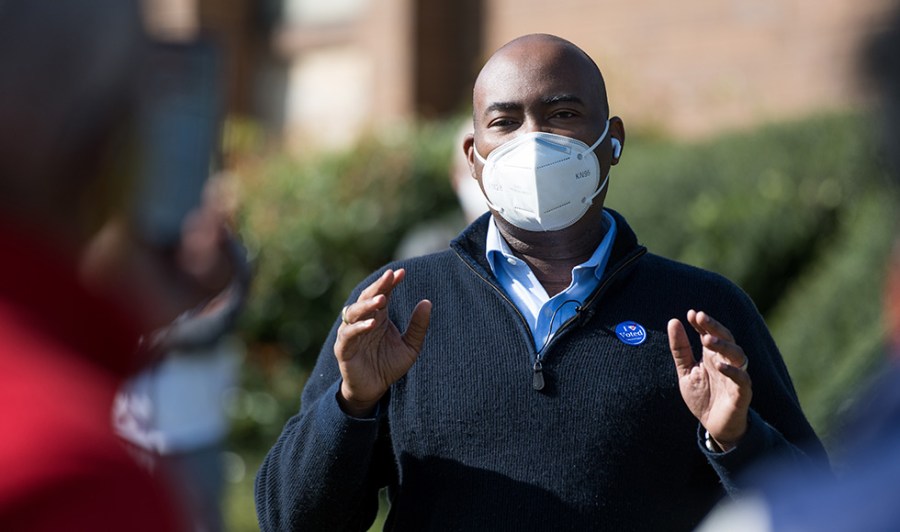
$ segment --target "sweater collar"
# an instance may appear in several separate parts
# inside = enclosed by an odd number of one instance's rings
[[[459,253],[471,266],[481,270],[485,276],[490,276],[491,269],[485,256],[487,233],[491,213],[487,212],[473,222],[455,239],[451,243],[451,247]],[[645,251],[644,247],[639,244],[636,235],[621,215],[612,209],[605,208],[605,211],[611,215],[615,221],[617,229],[616,237],[607,263],[606,272],[615,271],[618,265],[637,251]]]

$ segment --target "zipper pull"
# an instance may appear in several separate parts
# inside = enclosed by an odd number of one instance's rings
[[[542,365],[540,360],[536,360],[533,367],[533,388],[538,391],[543,390],[545,383],[542,371]]]

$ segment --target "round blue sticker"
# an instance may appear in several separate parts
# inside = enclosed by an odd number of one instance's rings
[[[644,327],[637,323],[632,321],[625,321],[616,326],[615,331],[619,339],[624,343],[630,345],[641,345],[646,339],[647,335]]]

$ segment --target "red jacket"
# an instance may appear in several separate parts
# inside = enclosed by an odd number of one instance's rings
[[[86,292],[78,282],[70,264],[0,224],[0,249],[4,249],[0,263],[0,530],[21,531],[158,531],[180,530],[180,512],[162,482],[140,464],[111,429],[111,400],[121,380],[137,367],[133,354],[137,330],[120,311]]]

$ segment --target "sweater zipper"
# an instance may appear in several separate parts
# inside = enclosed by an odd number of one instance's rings
[[[583,305],[579,306],[575,314],[563,323],[552,336],[542,349],[536,353],[535,360],[533,367],[533,389],[540,391],[544,386],[544,380],[542,372],[542,362],[547,351],[556,340],[561,333],[577,320],[581,310],[590,306],[595,302],[622,270],[646,253],[646,248],[643,248],[618,266],[600,285]]]
[[[540,351],[536,351],[532,368],[532,386],[537,391],[543,390],[545,384],[542,361],[547,350],[555,341],[559,333],[570,326],[578,317],[578,311],[576,314],[563,323],[550,340]],[[623,262],[601,284],[585,304],[580,306],[578,310],[589,307],[605,290],[612,281],[622,270],[646,253],[645,247]],[[479,272],[454,249],[457,256],[473,273],[484,281],[511,306],[527,329],[529,324],[512,300],[499,288],[492,283]]]
[[[592,305],[600,296],[619,273],[628,266],[646,253],[646,248],[640,250],[617,267],[598,287],[584,304],[580,306],[578,310],[586,308]],[[543,358],[543,354],[553,343],[560,333],[578,318],[577,312],[576,314],[563,323],[544,348],[540,351],[540,357]]]

